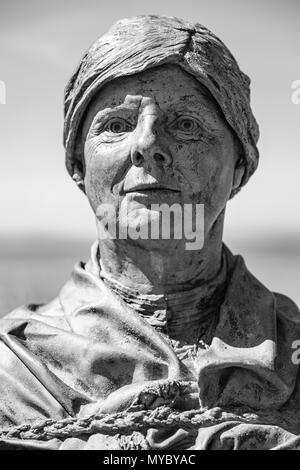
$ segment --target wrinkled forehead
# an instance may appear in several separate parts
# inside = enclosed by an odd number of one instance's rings
[[[154,103],[164,112],[190,112],[202,114],[210,114],[215,119],[219,119],[225,123],[225,119],[221,110],[218,104],[204,85],[203,85],[191,75],[183,70],[179,66],[167,64],[162,66],[157,67],[135,74],[113,80],[104,86],[95,96],[88,107],[83,120],[83,134],[86,134],[96,115],[100,112],[125,105],[134,110],[141,111],[143,107]]]

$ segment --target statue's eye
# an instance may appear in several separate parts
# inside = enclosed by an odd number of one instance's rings
[[[177,118],[172,127],[174,127],[178,130],[184,133],[189,134],[193,133],[199,129],[199,125],[197,121],[191,117],[179,117],[181,118]]]
[[[125,120],[121,118],[112,118],[105,124],[104,129],[106,131],[113,133],[119,133],[128,132],[132,130],[132,127],[130,123],[129,123]]]

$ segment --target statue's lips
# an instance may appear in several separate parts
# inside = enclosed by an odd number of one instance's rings
[[[170,191],[179,193],[180,191],[179,189],[171,186],[167,186],[158,184],[147,185],[145,184],[143,185],[139,185],[129,188],[128,188],[124,191],[125,195],[127,193],[141,192],[160,191]]]

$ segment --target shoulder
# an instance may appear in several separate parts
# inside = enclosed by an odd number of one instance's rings
[[[0,331],[6,330],[7,333],[12,326],[18,323],[34,323],[38,322],[59,328],[68,329],[68,325],[65,319],[65,316],[58,296],[50,302],[43,304],[37,304],[33,303],[21,306],[15,309],[0,319]]]
[[[300,325],[300,313],[299,306],[291,299],[287,296],[283,294],[275,292],[274,293],[275,303],[277,314],[279,317],[283,317],[287,320],[294,322]]]

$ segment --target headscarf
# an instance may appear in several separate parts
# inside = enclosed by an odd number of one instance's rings
[[[259,129],[250,106],[250,79],[240,69],[235,59],[221,40],[205,27],[198,23],[191,23],[176,18],[153,15],[145,15],[119,21],[104,35],[97,40],[85,54],[65,89],[65,109],[64,142],[66,153],[66,165],[69,172],[73,176],[76,161],[83,161],[83,146],[79,139],[84,114],[90,102],[103,86],[115,79],[139,73],[145,70],[166,64],[176,64],[206,87],[219,105],[227,122],[235,133],[242,145],[245,171],[241,186],[246,183],[258,165],[259,153],[256,145],[259,137]]]

